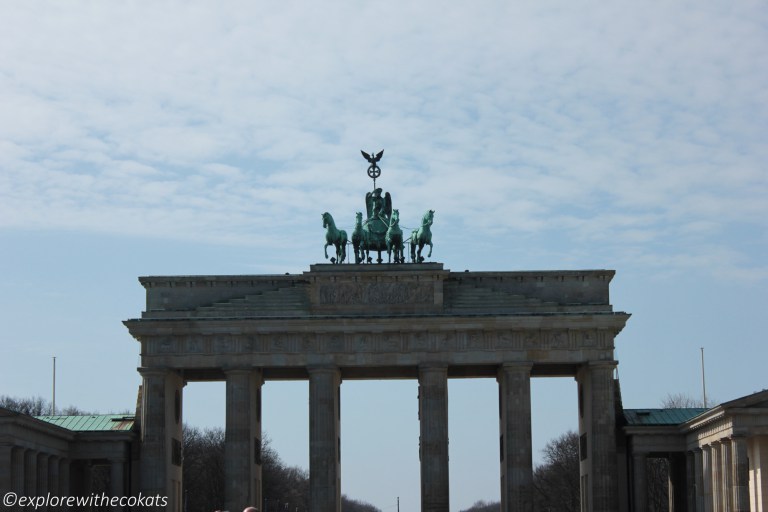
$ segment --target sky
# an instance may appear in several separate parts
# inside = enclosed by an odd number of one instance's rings
[[[97,2],[0,2],[0,348],[0,395],[52,397],[52,356],[57,361],[57,404],[104,412],[135,409],[140,349],[121,321],[141,316],[145,297],[137,276],[299,273],[324,260],[321,212],[331,211],[340,227],[350,230],[371,186],[360,151],[385,151],[377,185],[391,193],[403,227],[414,227],[427,209],[435,209],[433,260],[453,271],[615,269],[610,298],[615,310],[633,314],[615,343],[624,407],[658,407],[671,392],[702,397],[702,346],[709,403],[730,400],[768,387],[768,344],[761,324],[768,302],[768,142],[768,11],[761,1],[554,2],[548,1],[409,2],[175,1]],[[407,381],[347,381],[342,384],[342,493],[389,511],[419,509],[417,384]],[[449,382],[451,511],[460,511],[478,500],[499,500],[497,383],[480,379]],[[286,463],[308,467],[307,382],[265,383],[263,428]],[[545,442],[576,426],[574,379],[533,379],[534,458],[539,462]],[[191,383],[185,388],[185,421],[211,428],[224,424],[224,385]]]

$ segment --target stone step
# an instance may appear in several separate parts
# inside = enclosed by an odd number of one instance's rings
[[[214,317],[218,315],[231,316],[257,316],[261,315],[276,316],[299,316],[307,313],[309,309],[309,299],[305,285],[295,285],[289,287],[272,290],[239,298],[228,300],[197,308],[196,312],[198,316],[207,317]]]
[[[512,294],[502,290],[497,290],[491,287],[478,286],[474,284],[451,283],[447,282],[444,286],[445,307],[451,309],[487,311],[510,310],[516,310],[536,312],[543,311],[557,311],[561,306],[553,302],[547,302],[517,294]]]

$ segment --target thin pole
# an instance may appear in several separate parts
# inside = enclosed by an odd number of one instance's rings
[[[397,512],[400,512],[400,501],[398,496],[397,499]]]
[[[705,348],[701,347],[701,364],[702,378],[703,398],[703,402],[704,408],[707,408],[707,401],[706,390],[705,377],[704,354],[704,349]]]
[[[56,414],[55,400],[56,392],[56,358],[57,357],[53,356],[53,367],[52,390],[52,399],[51,416]]]

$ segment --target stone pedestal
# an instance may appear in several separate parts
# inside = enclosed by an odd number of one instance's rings
[[[447,381],[447,366],[430,366],[419,367],[419,395],[421,506],[421,512],[441,512],[449,510],[448,398]]]
[[[310,468],[310,512],[341,512],[340,432],[340,371],[336,368],[310,368],[309,372]]]
[[[241,510],[249,506],[260,508],[262,501],[261,491],[262,487],[261,466],[261,403],[260,396],[263,379],[260,371],[248,369],[226,370],[226,426],[225,449],[225,508],[229,510]]]
[[[533,468],[532,457],[530,381],[531,363],[508,363],[501,366],[497,379],[499,383],[501,482],[501,512],[521,511],[519,512],[530,512],[533,508]]]

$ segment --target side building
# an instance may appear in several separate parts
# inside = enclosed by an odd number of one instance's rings
[[[138,445],[133,415],[31,416],[0,407],[0,491],[4,495],[11,491],[19,497],[45,497],[49,495],[58,498],[73,496],[87,497],[94,495],[104,501],[104,497],[122,497],[136,494]],[[53,510],[51,502],[36,508]]]
[[[627,511],[645,511],[651,509],[648,496],[648,460],[654,458],[668,459],[668,488],[669,510],[676,512],[686,511],[759,512],[768,511],[768,389],[718,405],[710,409],[685,408],[661,409],[624,409],[624,423],[621,428],[628,455],[624,468],[630,491]]]

